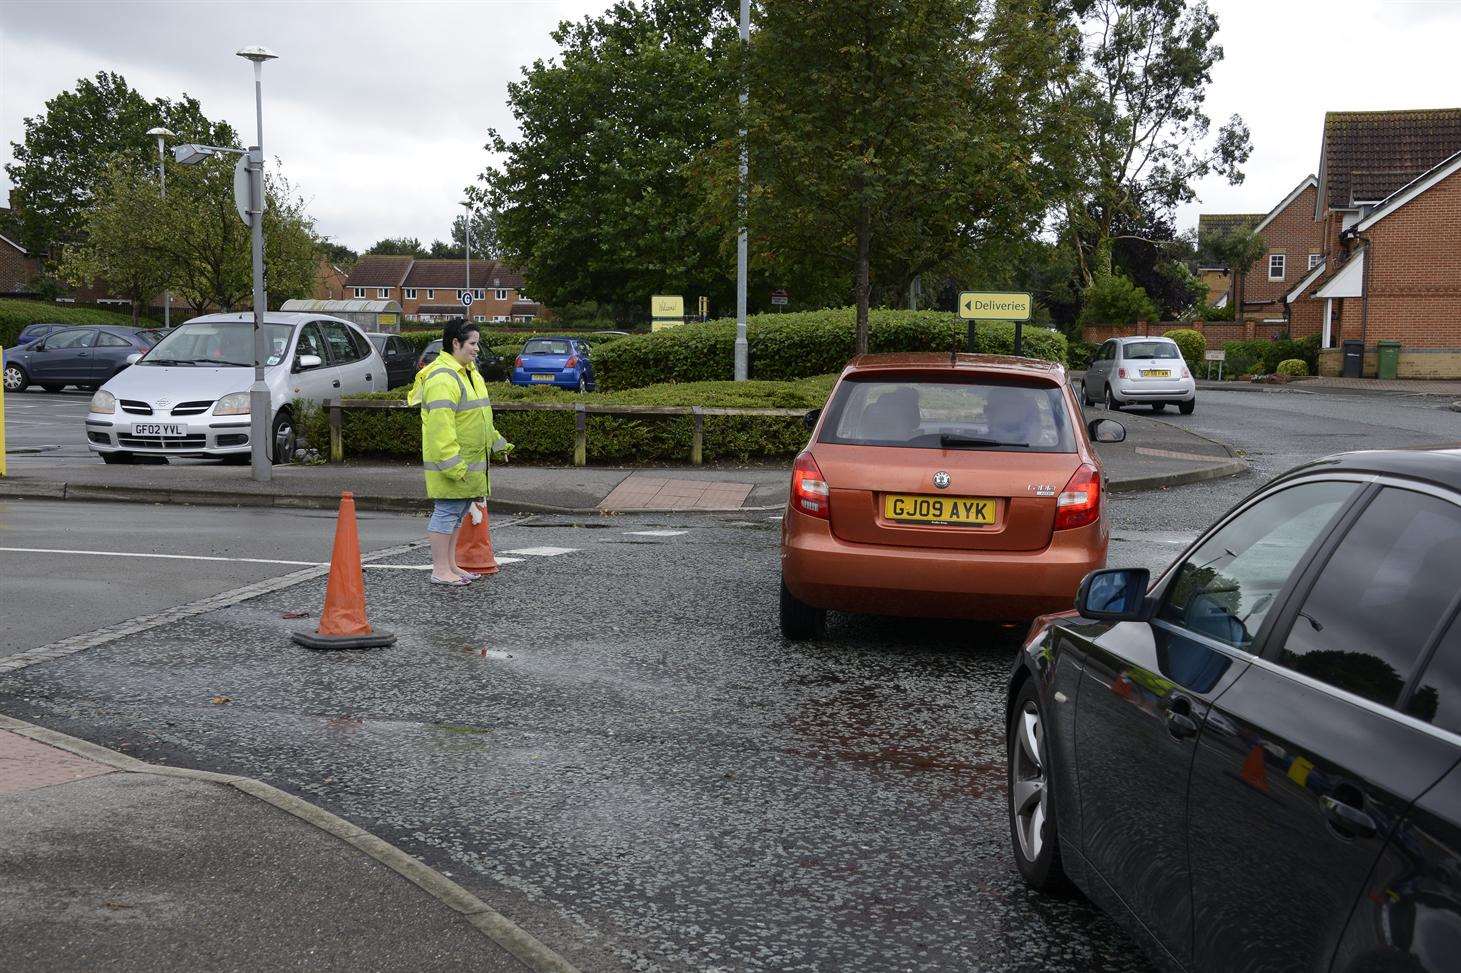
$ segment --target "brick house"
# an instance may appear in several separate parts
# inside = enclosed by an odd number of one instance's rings
[[[33,293],[33,282],[41,271],[40,260],[27,252],[20,244],[5,236],[0,235],[0,293],[11,295],[25,295]]]
[[[1233,299],[1234,281],[1230,269],[1224,265],[1206,265],[1198,267],[1198,275],[1207,288],[1207,303],[1215,307],[1226,307]],[[1200,214],[1198,221],[1199,238],[1211,235],[1221,236],[1238,229],[1250,229],[1262,220],[1266,214],[1254,213],[1250,214]]]
[[[469,310],[462,302],[467,286],[466,261],[457,259],[416,259],[409,257],[368,255],[360,258],[346,282],[347,297],[396,300],[400,303],[405,317],[426,322],[442,321],[462,316],[465,309],[475,323],[486,324],[526,323],[552,316],[543,306],[522,295],[522,276],[497,260],[471,260],[471,283],[472,299]]]
[[[349,275],[322,256],[317,262],[314,285],[310,296],[317,300],[341,300],[347,297],[346,284]]]

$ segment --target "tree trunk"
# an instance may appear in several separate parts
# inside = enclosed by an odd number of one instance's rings
[[[140,328],[140,302],[134,299],[131,303],[131,323],[134,328]]]
[[[868,206],[864,202],[859,214],[856,232],[857,240],[857,252],[855,273],[856,311],[855,354],[862,355],[868,353],[869,335],[869,310],[870,296],[869,261],[871,222]]]

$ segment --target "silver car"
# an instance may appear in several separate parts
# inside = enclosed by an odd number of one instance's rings
[[[251,312],[196,317],[174,330],[131,366],[109,380],[95,393],[85,422],[89,446],[107,463],[130,462],[134,455],[228,458],[246,463],[250,454],[250,387],[253,381],[254,344]],[[289,457],[294,449],[296,413],[302,403],[387,389],[386,365],[363,331],[343,319],[304,313],[270,313],[264,317],[265,373],[272,408],[270,450],[276,463]]]
[[[1195,409],[1196,385],[1176,343],[1166,337],[1125,337],[1111,339],[1102,344],[1093,357],[1082,383],[1082,404],[1090,405],[1099,402],[1113,411],[1132,403],[1148,403],[1156,413],[1163,411],[1168,404],[1176,405],[1182,414],[1191,414]]]

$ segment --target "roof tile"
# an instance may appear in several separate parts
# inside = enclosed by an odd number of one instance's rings
[[[412,264],[412,258],[408,256],[374,255],[366,255],[359,258],[346,282],[346,287],[393,287],[400,286]]]
[[[1351,208],[1356,201],[1372,201],[1383,198],[1461,150],[1461,108],[1358,112],[1331,112],[1326,114],[1322,150],[1322,198],[1329,209]]]

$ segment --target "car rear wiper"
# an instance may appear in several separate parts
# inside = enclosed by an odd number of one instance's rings
[[[964,436],[956,434],[944,433],[940,435],[940,445],[946,448],[992,448],[997,447],[1020,448],[1027,448],[1031,445],[1026,442],[1009,442],[991,439]]]

